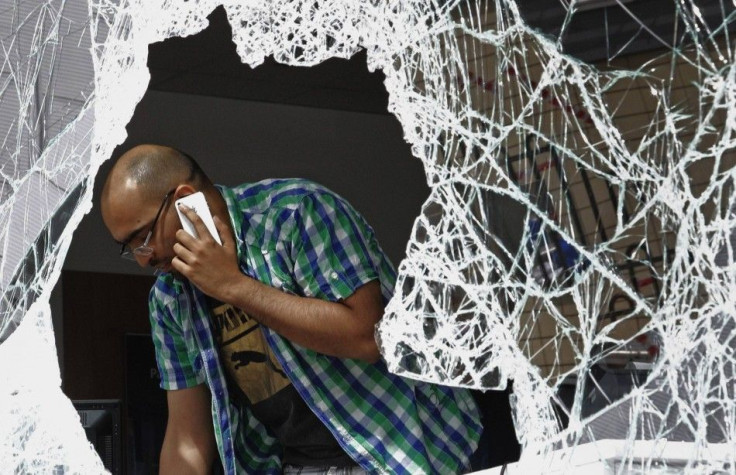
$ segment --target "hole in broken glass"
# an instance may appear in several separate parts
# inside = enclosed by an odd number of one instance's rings
[[[580,401],[602,399],[568,376],[591,381],[589,388],[605,387],[605,375],[641,363],[630,356],[655,353],[632,347],[643,335],[664,341],[659,355],[669,359],[657,370],[661,376],[676,375],[678,381],[698,378],[732,380],[716,356],[731,350],[729,337],[711,338],[733,320],[730,234],[733,224],[730,176],[733,164],[732,124],[727,120],[734,107],[733,98],[723,93],[733,88],[733,53],[726,33],[732,30],[731,6],[719,1],[722,30],[703,28],[691,10],[676,13],[682,21],[682,41],[669,50],[628,57],[617,43],[601,57],[609,61],[598,70],[571,63],[508,13],[497,15],[482,2],[469,2],[454,12],[456,25],[436,43],[431,35],[403,43],[385,64],[396,66],[387,84],[396,98],[395,109],[416,152],[424,162],[434,195],[417,224],[399,287],[403,295],[392,315],[413,323],[391,343],[391,318],[382,329],[393,350],[386,354],[425,378],[452,378],[452,382],[485,386],[490,380],[476,377],[486,355],[503,355],[496,364],[518,380],[517,408],[534,408],[547,393],[530,391],[523,378],[577,392]],[[672,415],[681,406],[705,417],[703,400],[714,399],[733,412],[732,398],[712,385],[680,394],[661,380],[647,394],[668,394]],[[493,226],[483,203],[505,199],[514,205],[499,205],[522,223],[512,229],[523,237],[514,239]],[[522,435],[526,441],[546,441],[555,434],[528,409],[530,424]],[[434,343],[442,334],[438,308],[456,318],[457,327],[448,326],[446,344],[438,357]],[[714,265],[715,255],[725,254],[725,268]],[[425,306],[435,295],[443,295],[440,306]],[[446,135],[444,147],[437,147],[438,128]],[[683,351],[667,355],[667,341]],[[465,312],[467,298],[474,302],[472,317]],[[666,433],[669,422],[651,422]],[[572,403],[579,419],[586,411]],[[478,120],[488,127],[468,126]],[[698,354],[703,364],[691,365]],[[422,315],[426,308],[438,315]],[[402,24],[399,16],[389,24]],[[689,438],[702,437],[693,430]]]

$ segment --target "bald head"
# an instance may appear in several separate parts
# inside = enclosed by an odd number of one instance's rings
[[[174,148],[151,144],[136,146],[122,155],[113,166],[107,178],[101,194],[100,207],[103,220],[111,232],[119,221],[125,221],[126,213],[136,212],[147,206],[157,207],[165,194],[182,184],[190,185],[193,189],[211,193],[214,186],[192,158]]]
[[[163,196],[171,187],[181,183],[188,183],[204,187],[211,184],[196,162],[191,157],[173,148],[164,146],[147,144],[137,146],[124,153],[114,165],[108,176],[102,192],[102,204],[106,202],[110,195],[132,190],[144,197],[151,198]]]

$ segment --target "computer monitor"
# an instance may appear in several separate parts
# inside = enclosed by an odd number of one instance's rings
[[[88,439],[97,451],[106,469],[114,475],[122,473],[121,424],[121,401],[118,399],[78,400],[72,402],[80,416],[81,422]]]

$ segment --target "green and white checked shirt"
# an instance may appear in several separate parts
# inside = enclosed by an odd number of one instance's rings
[[[410,380],[388,373],[384,363],[368,364],[358,360],[330,357],[294,344],[262,326],[266,339],[295,388],[354,461],[372,473],[457,473],[467,469],[481,431],[478,410],[470,394],[466,391]],[[240,266],[244,274],[289,293],[333,301],[345,299],[364,283],[379,279],[385,302],[391,297],[396,273],[377,243],[371,228],[346,201],[323,187],[305,180],[283,179],[219,189],[225,199],[236,236]],[[212,416],[219,453],[226,473],[281,473],[281,447],[246,407],[239,407],[229,395],[224,371],[215,341],[207,298],[193,286],[166,273],[158,277],[149,297],[150,317],[162,388],[172,390],[206,383],[212,394]]]

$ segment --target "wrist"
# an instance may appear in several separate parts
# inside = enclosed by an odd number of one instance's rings
[[[244,301],[243,296],[248,295],[248,286],[254,281],[251,278],[239,272],[237,275],[230,279],[226,280],[224,285],[222,285],[218,292],[220,295],[220,300],[224,302],[243,309],[247,311],[244,307]]]

